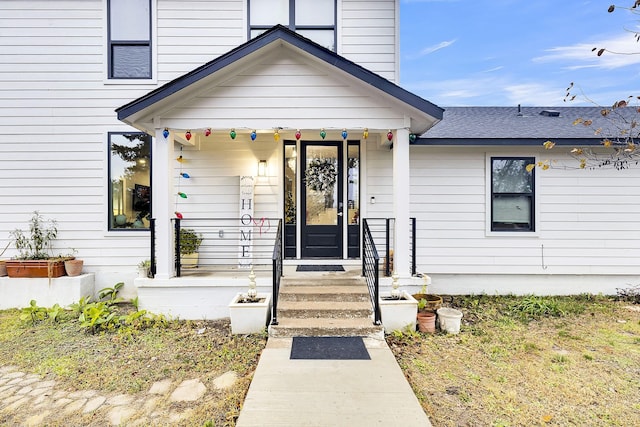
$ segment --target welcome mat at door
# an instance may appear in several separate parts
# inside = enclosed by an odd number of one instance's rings
[[[370,356],[366,348],[362,337],[293,337],[292,350],[291,349],[290,359],[327,360],[370,360]]]
[[[324,272],[341,271],[345,271],[342,265],[298,265],[296,271],[299,272]]]

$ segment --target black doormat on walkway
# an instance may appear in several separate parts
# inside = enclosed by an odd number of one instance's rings
[[[345,271],[342,265],[298,265],[296,271],[301,272],[322,272],[341,271]]]
[[[361,337],[293,337],[292,350],[291,349],[290,359],[336,360],[370,360],[370,356]]]

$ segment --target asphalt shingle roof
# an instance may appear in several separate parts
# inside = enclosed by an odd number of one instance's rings
[[[491,142],[515,145],[541,143],[547,140],[569,140],[573,143],[579,142],[597,144],[605,137],[616,137],[615,125],[621,123],[620,119],[616,118],[616,114],[624,114],[627,118],[638,114],[634,108],[617,109],[606,118],[601,115],[602,107],[515,107],[446,107],[442,120],[417,139],[416,143],[428,145],[439,144],[478,144]],[[593,120],[593,124],[589,126],[581,124],[573,125],[574,121],[579,118]],[[604,130],[597,136],[594,131],[600,127]],[[544,111],[555,112],[550,115],[540,114]]]

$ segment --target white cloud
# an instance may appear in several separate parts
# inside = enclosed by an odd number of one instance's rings
[[[575,70],[585,68],[596,68],[610,70],[640,63],[640,46],[634,39],[633,34],[626,33],[621,35],[607,39],[600,40],[589,44],[585,43],[579,43],[574,45],[554,47],[546,51],[548,54],[533,58],[533,62],[539,63],[562,62],[566,63],[563,68],[569,70]],[[605,47],[608,51],[599,57],[592,50],[594,47],[598,49]]]
[[[454,40],[443,41],[435,45],[430,46],[423,49],[417,54],[407,56],[408,59],[416,59],[428,55],[437,51],[448,47],[455,43],[457,39],[452,39]]]

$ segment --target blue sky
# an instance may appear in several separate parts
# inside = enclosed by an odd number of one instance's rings
[[[633,34],[626,30],[638,28],[640,17],[618,8],[613,14],[607,12],[610,0],[400,0],[400,86],[440,106],[536,106],[593,105],[587,98],[599,105],[609,105],[630,95],[640,95],[640,55],[604,55],[598,58],[591,49],[597,46],[625,52],[640,52],[640,43],[636,43]],[[578,93],[584,93],[571,103],[563,103],[565,90],[571,81],[575,83]],[[630,4],[632,0],[617,0],[619,5]]]

